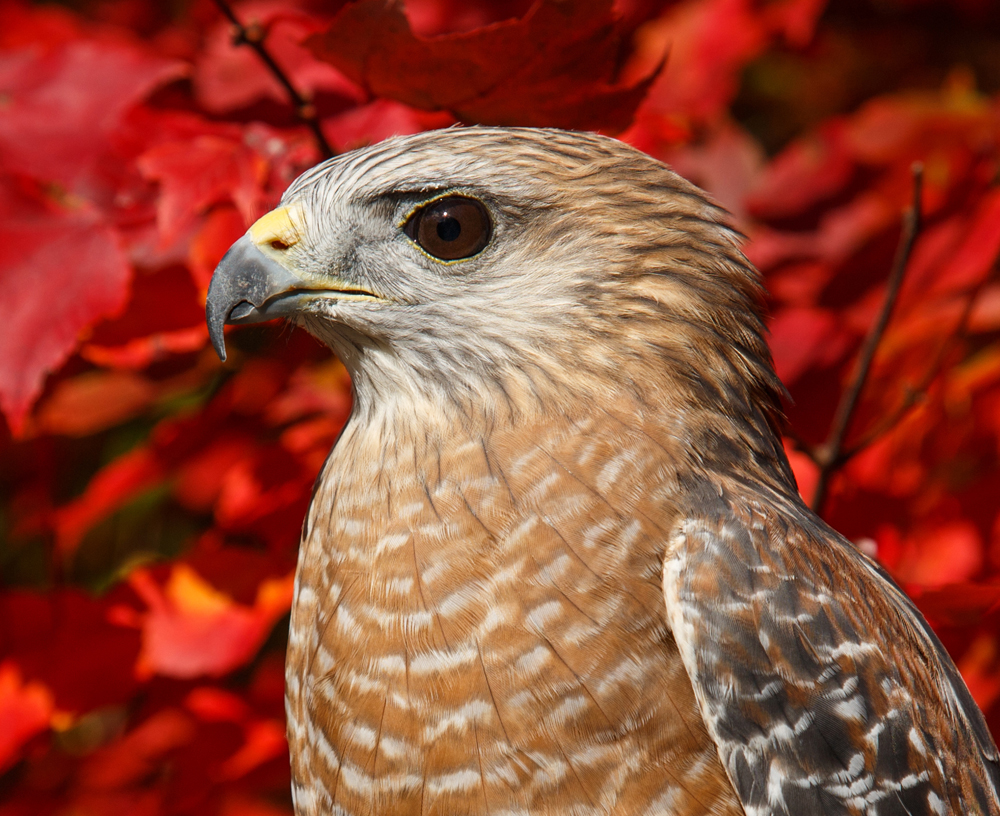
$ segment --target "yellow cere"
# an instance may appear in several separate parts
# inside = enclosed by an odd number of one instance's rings
[[[261,247],[268,246],[277,249],[284,249],[295,245],[301,238],[302,231],[301,227],[303,220],[298,207],[294,205],[287,207],[280,207],[264,215],[250,227],[250,234],[255,244]]]

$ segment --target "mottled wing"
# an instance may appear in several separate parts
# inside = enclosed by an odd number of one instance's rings
[[[670,544],[663,571],[668,619],[719,755],[748,816],[818,814],[898,815],[998,813],[998,755],[983,718],[948,655],[909,601],[881,570],[807,512],[791,506],[779,510],[762,500],[715,499],[706,517],[686,520]]]

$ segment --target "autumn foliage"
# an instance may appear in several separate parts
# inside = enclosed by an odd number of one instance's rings
[[[298,535],[313,479],[350,411],[350,383],[342,366],[305,334],[277,324],[233,330],[225,366],[207,344],[203,307],[208,280],[222,253],[300,172],[323,158],[315,128],[338,153],[391,136],[462,122],[602,129],[667,161],[731,210],[770,289],[771,346],[790,395],[787,447],[804,497],[819,498],[825,518],[881,561],[917,602],[948,646],[994,730],[1000,728],[1000,67],[1000,13],[986,0],[696,0],[475,0],[248,1],[231,6],[243,36],[210,0],[83,0],[64,6],[0,1],[0,724],[0,814],[206,814],[269,816],[290,813],[283,715],[283,650]],[[857,382],[862,344],[882,314],[893,260],[906,274],[856,406],[844,414],[844,396]],[[266,48],[301,99],[299,106],[247,40]],[[904,215],[920,202],[911,252],[901,240]]]

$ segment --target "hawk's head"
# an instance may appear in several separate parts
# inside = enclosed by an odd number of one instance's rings
[[[223,325],[287,317],[330,345],[352,371],[359,413],[385,401],[411,400],[479,407],[487,414],[527,411],[539,406],[609,398],[609,393],[634,395],[641,403],[684,415],[710,404],[715,412],[748,421],[773,438],[780,390],[763,336],[757,276],[738,248],[738,238],[716,205],[661,163],[623,143],[596,135],[544,129],[453,128],[394,139],[329,160],[301,176],[284,195],[280,207],[257,221],[220,262],[209,291],[207,313],[212,341],[224,358]]]

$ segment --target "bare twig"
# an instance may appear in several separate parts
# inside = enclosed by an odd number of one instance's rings
[[[263,27],[256,23],[243,25],[226,0],[214,0],[215,4],[235,28],[234,43],[246,45],[253,49],[285,90],[299,119],[309,127],[324,158],[330,158],[335,154],[322,132],[314,105],[297,90],[287,75],[264,45],[266,33]]]
[[[901,403],[892,414],[882,419],[857,440],[853,445],[842,453],[841,459],[845,462],[870,445],[904,419],[914,407],[922,401],[931,384],[940,372],[948,351],[954,347],[955,342],[964,338],[969,320],[980,293],[993,276],[989,275],[973,287],[966,299],[963,309],[954,329],[946,336],[939,346],[931,363],[918,383],[908,388]]]
[[[819,465],[819,474],[811,505],[816,512],[821,511],[827,495],[831,478],[844,461],[844,442],[879,345],[889,321],[898,296],[913,247],[922,225],[921,209],[923,169],[921,164],[915,163],[912,168],[913,186],[912,203],[903,220],[903,229],[892,269],[888,280],[885,298],[881,310],[860,351],[856,372],[837,408],[828,439],[815,453],[814,459]]]

